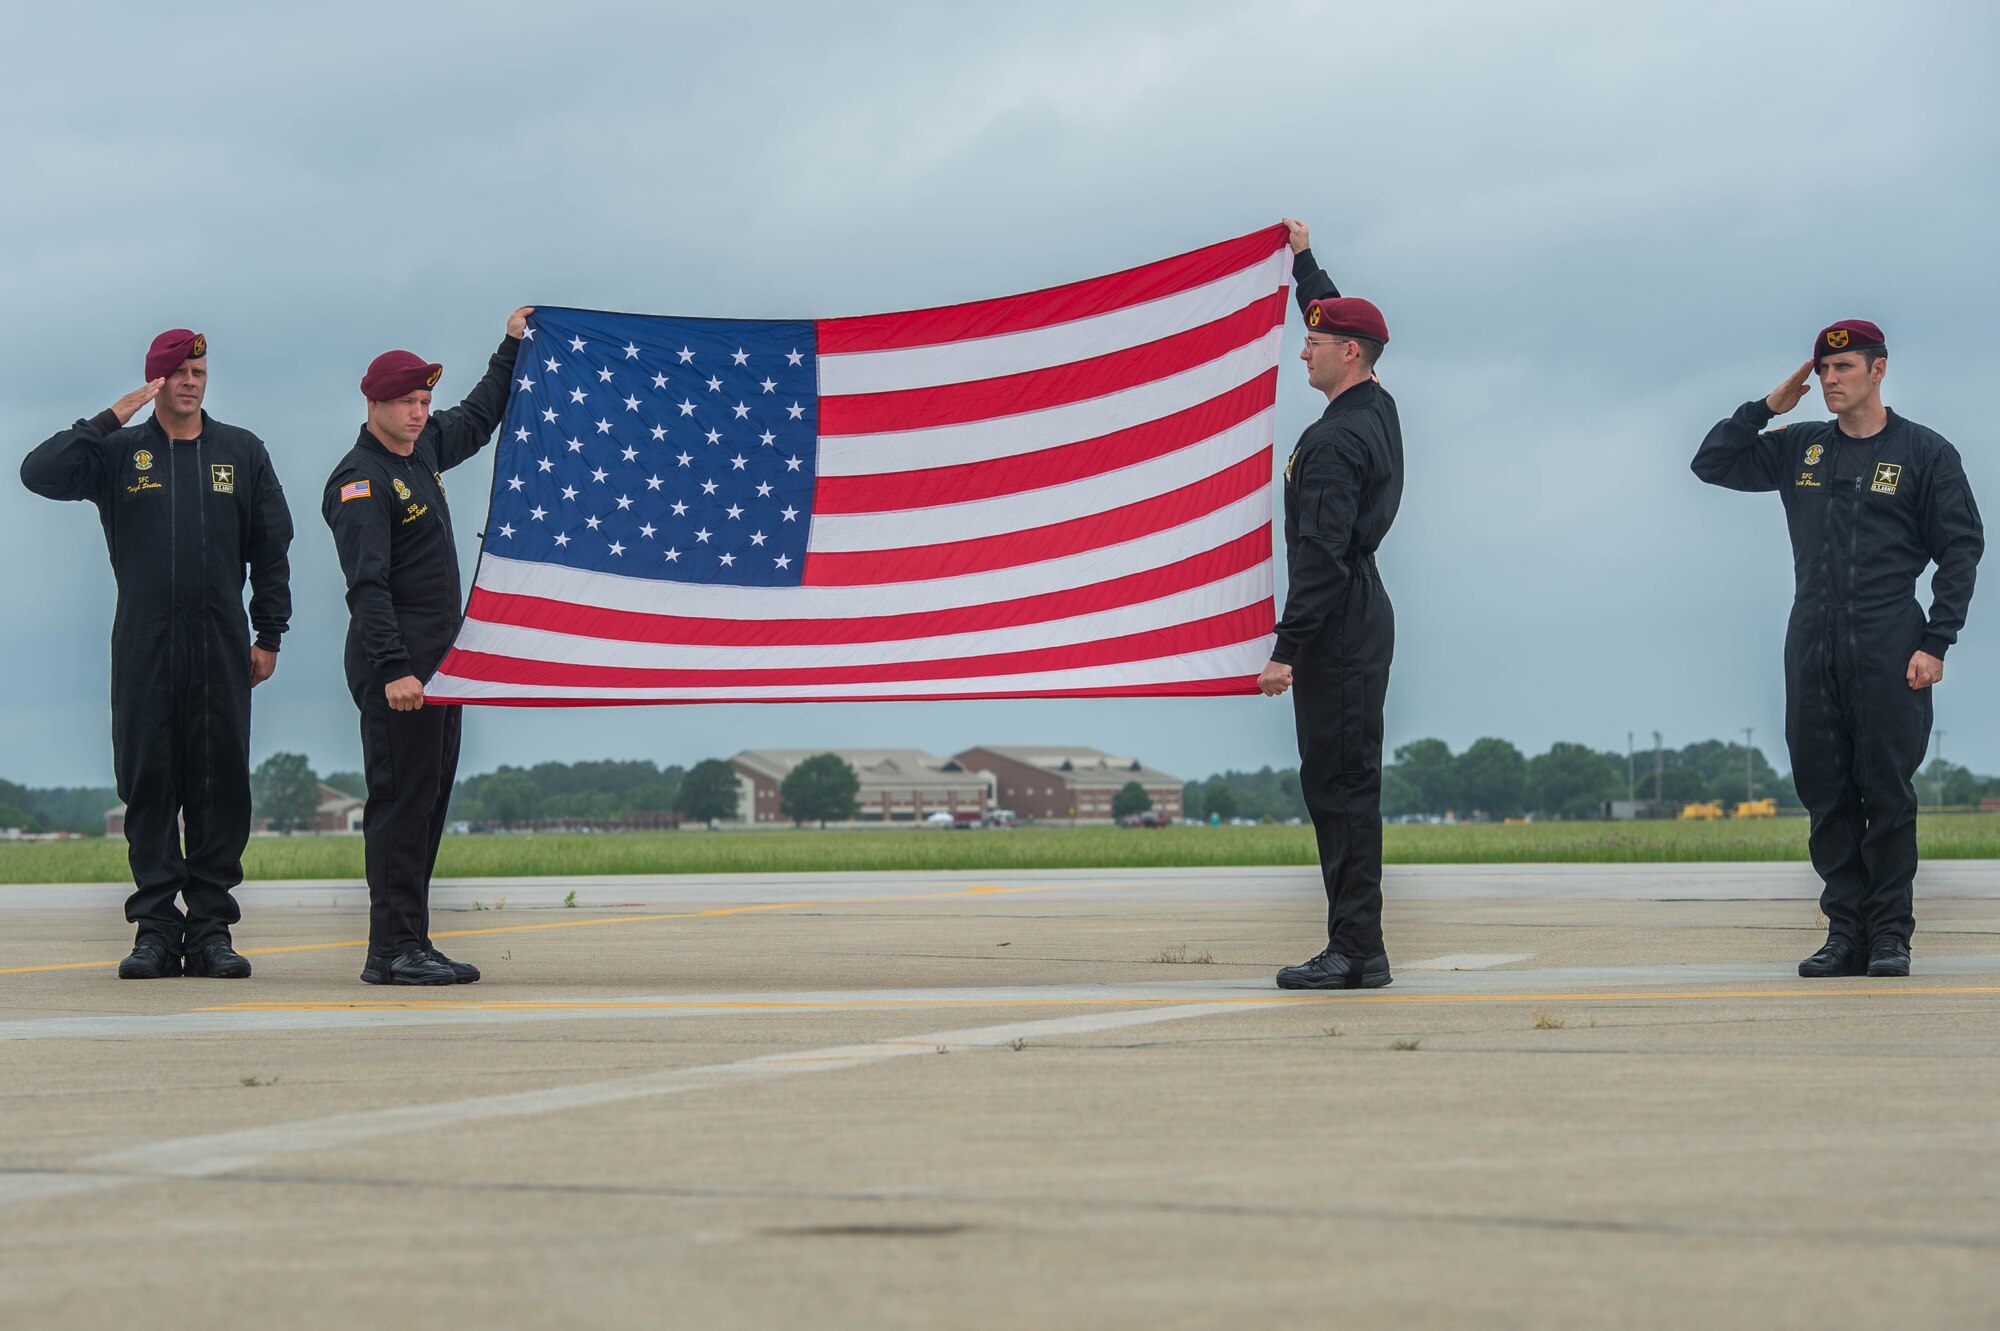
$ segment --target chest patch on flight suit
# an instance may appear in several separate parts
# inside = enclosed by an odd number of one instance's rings
[[[1819,444],[1812,444],[1806,451],[1804,457],[1805,465],[1809,467],[1817,465],[1823,455],[1823,446]]]
[[[407,501],[411,498],[411,492],[405,483],[400,478],[396,478],[391,480],[393,488],[399,499]]]
[[[135,469],[142,472],[150,470],[153,464],[153,455],[147,449],[141,449],[134,452],[133,459]]]
[[[1899,464],[1879,463],[1875,467],[1874,477],[1870,488],[1873,492],[1892,495],[1896,494],[1902,469]]]
[[[234,494],[234,464],[210,464],[212,491],[229,494]]]

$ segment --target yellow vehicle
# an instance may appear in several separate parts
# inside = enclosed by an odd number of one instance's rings
[[[1738,802],[1734,808],[1733,817],[1737,819],[1764,819],[1776,817],[1776,802],[1774,798],[1755,799]]]
[[[1719,820],[1725,816],[1720,801],[1708,801],[1706,802],[1690,802],[1682,807],[1678,816],[1680,820],[1688,821],[1699,820]]]

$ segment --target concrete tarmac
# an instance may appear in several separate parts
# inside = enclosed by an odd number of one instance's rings
[[[478,986],[389,990],[359,984],[366,894],[353,882],[246,885],[237,942],[257,967],[250,981],[117,981],[128,939],[119,886],[0,887],[0,1327],[466,1325],[500,1327],[1199,1327],[1284,1323],[1507,1327],[2000,1326],[2000,863],[1927,864],[1920,879],[1915,973],[1908,980],[1799,980],[1794,967],[1824,936],[1804,865],[1490,866],[1390,870],[1386,924],[1397,982],[1382,991],[1299,995],[1274,989],[1272,972],[1317,950],[1325,904],[1313,872],[1288,869],[638,878],[439,883],[433,938],[487,974]]]

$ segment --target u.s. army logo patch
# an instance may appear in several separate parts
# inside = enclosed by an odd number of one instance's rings
[[[211,464],[211,476],[212,488],[215,492],[234,493],[234,464]]]
[[[153,462],[153,456],[148,450],[140,449],[133,456],[135,469],[143,472],[151,469]]]
[[[411,497],[411,492],[403,480],[394,477],[392,484],[394,491],[401,500],[408,501]]]
[[[1877,463],[1871,488],[1873,492],[1894,495],[1897,491],[1902,467],[1898,464]]]
[[[1812,444],[1806,451],[1804,458],[1805,463],[1808,467],[1817,465],[1823,454],[1823,446],[1819,444]]]

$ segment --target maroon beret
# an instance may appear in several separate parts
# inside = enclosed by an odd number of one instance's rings
[[[1869,350],[1886,351],[1885,339],[1879,327],[1874,323],[1864,320],[1842,320],[1830,325],[1817,335],[1813,354],[1815,366],[1821,358],[1841,352]]]
[[[160,333],[150,344],[144,363],[145,377],[148,382],[166,377],[176,371],[186,360],[205,358],[207,348],[204,335],[185,329],[173,329]]]
[[[408,350],[392,350],[379,355],[370,364],[360,383],[361,391],[368,400],[379,402],[390,401],[421,389],[433,389],[439,381],[443,368],[440,364],[427,362]]]
[[[1390,339],[1382,312],[1371,302],[1362,298],[1343,297],[1313,301],[1307,307],[1305,317],[1310,331],[1367,338],[1384,344]]]

